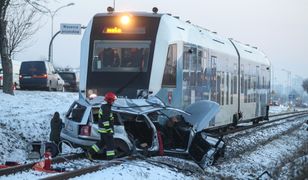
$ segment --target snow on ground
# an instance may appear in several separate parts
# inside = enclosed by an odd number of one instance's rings
[[[287,112],[291,109],[289,107],[281,105],[277,106],[270,106],[269,113],[272,114],[276,114],[284,112]]]
[[[264,143],[260,146],[255,145],[254,147],[244,145],[246,147],[246,151],[243,151],[238,155],[215,167],[212,167],[207,170],[208,171],[212,170],[213,172],[218,173],[226,177],[235,177],[241,179],[247,179],[245,178],[253,179],[257,178],[261,174],[266,171],[270,173],[271,175],[280,176],[280,170],[277,168],[283,167],[286,162],[292,161],[297,154],[298,150],[302,150],[308,152],[307,146],[303,146],[303,143],[308,140],[308,134],[306,130],[301,130],[299,127],[298,130],[292,132],[285,135],[282,134],[281,136]],[[308,161],[303,161],[301,165],[308,165]],[[241,144],[239,144],[239,147],[244,146]],[[290,175],[285,178],[290,178]],[[239,138],[243,140],[245,138]],[[255,142],[251,143],[254,144]]]
[[[161,167],[156,166],[143,161],[138,161],[136,162],[130,162],[124,163],[118,166],[111,167],[94,173],[88,174],[75,178],[73,178],[77,180],[90,179],[110,179],[111,176],[113,180],[114,179],[121,179],[130,180],[141,179],[139,180],[147,179],[151,179],[155,180],[159,179],[164,180],[189,179],[193,179],[193,177],[190,177],[185,175],[181,173],[178,173],[167,168]]]
[[[308,168],[308,125],[304,124],[308,117],[304,117],[291,123],[285,121],[267,126],[259,127],[255,129],[225,137],[227,148],[225,158],[219,160],[216,164],[217,165],[207,168],[203,172],[194,162],[175,158],[161,157],[150,158],[164,163],[153,163],[141,160],[129,162],[96,172],[75,178],[76,179],[165,179],[218,179],[231,177],[233,179],[255,179],[259,175],[266,171],[276,179],[288,179],[296,177],[305,177],[308,175],[304,173]],[[54,112],[56,111],[60,112],[62,118],[73,101],[78,98],[78,93],[31,91],[17,91],[15,96],[5,94],[0,91],[0,163],[10,160],[14,161],[23,162],[27,161],[27,157],[28,147],[30,142],[39,140],[44,141],[48,140],[50,129],[49,124]],[[5,177],[1,177],[1,179],[37,179],[48,176],[49,174],[31,171]],[[69,164],[65,167],[76,166],[87,166],[92,165],[88,160],[76,161]],[[190,173],[185,172],[171,166],[164,165],[167,161],[170,164],[182,164],[182,167],[188,168]],[[284,110],[278,109],[271,111],[276,113]],[[65,151],[68,152],[73,150],[66,146]]]
[[[0,95],[0,136],[1,141],[0,144],[1,149],[0,156],[0,162],[11,160],[20,162],[25,161],[27,156],[26,151],[30,142],[35,141],[45,141],[49,139],[50,125],[50,121],[55,111],[58,111],[62,118],[72,102],[78,98],[78,93],[72,93],[47,92],[39,91],[16,91],[14,96],[2,93],[1,90]]]

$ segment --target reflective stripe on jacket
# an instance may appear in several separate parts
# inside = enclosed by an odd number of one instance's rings
[[[99,121],[98,123],[99,127],[98,132],[101,133],[109,133],[113,134],[114,133],[113,129],[114,119],[113,113],[111,111],[111,105],[109,104],[103,104],[100,108],[98,113]],[[109,117],[108,115],[109,113]]]

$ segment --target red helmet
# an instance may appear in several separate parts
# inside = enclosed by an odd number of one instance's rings
[[[108,103],[112,104],[117,98],[117,96],[112,92],[107,92],[105,95],[105,96],[104,100]]]

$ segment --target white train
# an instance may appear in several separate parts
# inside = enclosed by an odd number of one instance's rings
[[[83,37],[81,46],[80,93],[86,98],[96,95],[102,96],[109,91],[114,91],[119,97],[136,98],[145,98],[149,95],[156,95],[168,105],[182,109],[195,102],[203,99],[217,102],[221,105],[221,109],[215,120],[210,123],[210,127],[223,125],[237,122],[241,111],[244,119],[256,118],[260,119],[267,116],[270,91],[270,63],[267,57],[255,47],[243,44],[234,40],[221,37],[215,33],[179,19],[168,14],[128,12],[97,13],[89,23]]]

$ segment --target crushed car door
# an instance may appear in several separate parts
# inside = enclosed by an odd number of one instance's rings
[[[203,101],[199,101],[188,106],[185,110],[186,114],[183,114],[184,117],[186,121],[193,125],[193,129],[197,132],[199,132],[203,130],[204,129],[209,127],[209,122],[216,116],[219,111],[219,104],[216,103],[216,102],[205,100],[201,100]],[[191,114],[188,117],[187,113]]]

